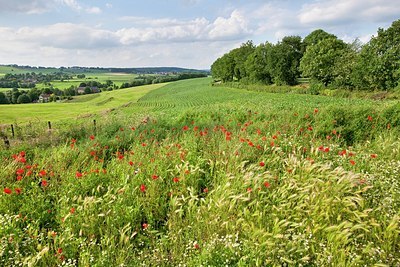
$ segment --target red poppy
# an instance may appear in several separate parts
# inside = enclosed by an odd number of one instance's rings
[[[348,161],[350,162],[350,164],[354,166],[354,165],[357,163],[353,160]]]
[[[42,170],[38,173],[40,177],[44,177],[47,173],[46,170]]]
[[[267,188],[269,188],[271,186],[269,182],[265,181],[267,182],[264,182],[264,186]]]
[[[62,248],[58,248],[57,250],[57,254],[62,254],[63,251]]]
[[[8,188],[4,188],[3,192],[6,194],[12,194],[12,190]]]
[[[21,194],[21,190],[22,192],[21,188],[15,188],[15,191],[17,195]]]
[[[142,229],[144,229],[144,230],[148,228],[148,224],[147,223],[143,223],[142,225]]]
[[[143,192],[147,191],[146,190],[146,187],[143,183],[140,187],[140,191]]]
[[[204,193],[208,193],[209,191],[209,189],[207,187],[203,189],[203,191]]]
[[[95,136],[94,135],[90,135],[89,139],[90,138],[92,140],[96,139],[95,138]]]
[[[343,150],[338,153],[341,157],[342,156],[346,155],[347,151],[345,150]]]
[[[377,158],[377,154],[371,154],[371,156],[370,154],[371,158]]]
[[[154,174],[152,176],[153,181],[154,180],[155,180],[159,178],[160,177]]]
[[[373,120],[372,116],[368,115],[368,119],[367,117],[368,121],[372,121]]]
[[[319,110],[316,108],[314,109],[314,113],[318,113]]]
[[[189,128],[189,127],[185,125],[182,129],[183,131],[187,131]]]
[[[48,183],[47,181],[43,179],[41,182],[41,186],[44,187],[45,187],[49,184]]]
[[[324,153],[325,151],[326,153],[330,151],[330,149],[331,148],[327,147],[324,149]]]
[[[17,169],[16,173],[17,175],[21,175],[25,173],[23,172],[26,170],[22,169]]]
[[[260,167],[264,167],[265,165],[265,164],[262,160],[259,164]]]
[[[199,244],[195,243],[194,246],[195,249],[200,249],[200,248]]]
[[[70,209],[70,213],[73,214],[75,213],[75,208],[73,207]]]
[[[248,187],[247,190],[247,192],[252,192],[252,188],[250,187]]]
[[[16,179],[17,181],[21,181],[23,177],[20,175],[18,175]]]
[[[129,165],[132,166],[134,165],[134,162],[133,161],[129,161]]]
[[[173,180],[174,183],[178,183],[180,179],[179,177],[174,177]]]
[[[76,177],[77,178],[81,178],[83,175],[81,172],[77,171],[76,172],[75,178]]]

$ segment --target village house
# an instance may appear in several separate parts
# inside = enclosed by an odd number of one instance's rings
[[[41,94],[39,97],[39,98],[38,102],[42,103],[46,103],[49,102],[51,95],[49,94]]]

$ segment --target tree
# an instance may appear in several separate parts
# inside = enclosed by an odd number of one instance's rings
[[[247,76],[246,70],[245,63],[249,55],[250,55],[254,52],[255,48],[254,43],[253,45],[252,41],[246,41],[248,42],[242,44],[241,47],[232,50],[230,53],[232,55],[234,62],[234,67],[233,69],[235,78],[240,81],[243,78]]]
[[[26,94],[22,94],[20,95],[19,95],[16,103],[18,104],[27,103],[31,103],[31,101],[30,97]]]
[[[2,92],[0,92],[0,104],[9,104],[9,103],[8,99],[7,99],[5,94]]]
[[[316,29],[318,30],[315,30],[305,37],[303,41],[305,48],[309,46],[312,46],[317,44],[321,41],[325,39],[333,38],[337,38],[335,35],[328,33],[321,29]]]
[[[278,85],[286,84],[289,85],[293,85],[297,83],[297,79],[300,75],[299,68],[300,60],[302,57],[302,42],[301,37],[297,36],[289,36],[283,38],[281,42],[280,42],[274,46],[270,55],[269,63],[270,73],[272,74],[274,83]]]
[[[334,38],[328,38],[322,40],[316,44],[308,47],[300,63],[300,69],[305,77],[309,77],[316,81],[321,82],[326,86],[334,81],[335,77],[334,71],[338,61],[341,60],[341,57],[350,50],[349,46],[341,40]]]
[[[234,61],[232,56],[231,53],[228,53],[219,58],[212,64],[211,69],[211,73],[214,79],[221,79],[223,83],[224,82],[232,81],[234,76]]]
[[[382,89],[386,90],[395,88],[399,83],[400,55],[400,20],[398,20],[393,22],[391,26],[386,30],[382,29],[378,29],[378,36],[374,37],[362,48],[355,68],[354,81],[357,87],[361,88],[378,89]]]
[[[261,44],[255,48],[254,52],[248,56],[245,65],[245,69],[248,79],[250,83],[255,83],[272,84],[272,77],[267,65],[268,65],[267,59],[268,55],[271,51],[273,46],[271,43],[266,42],[265,44]]]

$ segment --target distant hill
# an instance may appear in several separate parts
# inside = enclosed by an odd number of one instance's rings
[[[54,68],[55,67],[40,67],[30,66],[8,65],[0,65],[0,73],[11,73],[34,72],[40,72],[44,73],[61,71],[62,72],[75,73],[102,73],[106,72],[119,73],[149,74],[170,73],[209,73],[209,70],[203,70],[191,69],[175,67],[151,67],[129,68],[115,68],[93,67],[82,67],[78,66]]]

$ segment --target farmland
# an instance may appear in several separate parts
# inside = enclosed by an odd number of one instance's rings
[[[205,78],[124,89],[80,97],[66,103],[2,106],[0,110],[1,123],[19,122],[22,133],[31,133],[30,139],[22,134],[11,140],[11,148],[0,150],[0,175],[2,190],[0,197],[0,265],[67,266],[348,266],[400,266],[399,218],[400,214],[400,133],[400,105],[398,101],[378,101],[309,95],[268,93],[211,85],[211,78]],[[53,131],[41,132],[28,122],[36,119],[41,124],[51,119],[55,124]],[[76,119],[79,114],[91,114],[89,118]],[[98,123],[95,129],[91,122],[95,117]]]

